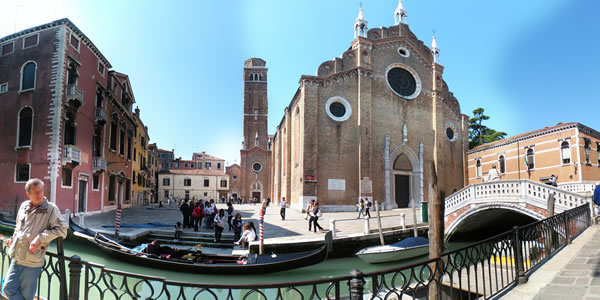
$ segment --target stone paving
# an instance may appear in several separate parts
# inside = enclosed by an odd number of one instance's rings
[[[539,293],[532,299],[541,300],[549,300],[558,299],[562,300],[577,299],[596,299],[600,300],[600,232],[597,225],[587,230],[594,230],[592,237],[584,244],[557,275],[553,277],[552,281],[539,291]]]
[[[322,237],[324,233],[308,232],[308,222],[304,218],[304,214],[294,209],[286,208],[286,218],[283,222],[279,214],[280,206],[271,206],[267,208],[265,219],[265,242],[275,239],[280,240],[295,239],[311,239],[317,237]],[[121,224],[140,224],[154,222],[173,224],[183,219],[178,207],[169,208],[167,207],[159,208],[155,205],[123,209],[122,214]],[[365,218],[357,219],[357,212],[325,212],[318,222],[323,228],[329,230],[331,219],[350,219],[342,221],[336,221],[336,234],[340,236],[347,235],[362,234],[365,224]],[[115,225],[115,211],[84,216],[83,225],[101,232],[114,232],[114,228],[103,228],[102,225]],[[405,213],[407,225],[413,223],[413,209],[396,209],[381,212],[383,229],[400,225],[400,214]],[[240,213],[244,222],[253,220],[258,230],[258,224],[260,205],[234,205],[235,213]],[[163,230],[172,231],[173,227],[158,227],[156,228],[121,228],[120,233],[125,234],[137,234],[150,230]],[[376,214],[373,207],[371,214],[372,218],[368,219],[371,229],[378,229]],[[421,222],[421,211],[417,208],[417,222]],[[217,208],[227,209],[225,204],[217,204]],[[232,235],[226,227],[223,235]],[[193,229],[185,229],[184,233],[194,233]],[[209,229],[201,229],[202,232],[215,232]],[[80,218],[75,218],[75,221],[81,223]]]

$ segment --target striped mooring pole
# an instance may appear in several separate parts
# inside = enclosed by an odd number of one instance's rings
[[[117,207],[115,225],[115,236],[118,237],[119,235],[120,226],[121,218],[121,203],[119,203]]]
[[[259,237],[260,241],[259,246],[259,254],[263,255],[264,245],[264,209],[261,209],[259,214],[260,218],[259,227]]]

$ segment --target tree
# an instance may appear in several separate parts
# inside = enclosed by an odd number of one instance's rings
[[[468,123],[469,129],[469,147],[472,148],[476,146],[495,141],[503,139],[506,137],[506,133],[489,128],[487,126],[483,125],[483,121],[488,120],[490,117],[484,114],[484,108],[478,108],[473,111],[473,117],[469,119]]]

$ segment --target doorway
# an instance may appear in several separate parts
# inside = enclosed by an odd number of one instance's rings
[[[399,208],[408,208],[410,200],[410,175],[395,175],[395,201]]]
[[[81,178],[79,179],[78,200],[78,205],[77,212],[84,212],[86,211],[87,197],[87,186],[88,182],[87,179]]]
[[[257,201],[259,204],[261,201],[261,192],[252,192],[252,201]],[[258,200],[253,200],[256,199]]]
[[[411,194],[411,182],[412,184],[411,176],[413,173],[413,167],[409,158],[404,152],[395,159],[393,167],[394,183],[394,197],[396,204],[398,208],[407,208],[412,207],[410,200]]]

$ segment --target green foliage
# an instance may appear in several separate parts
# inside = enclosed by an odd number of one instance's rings
[[[488,120],[490,117],[484,114],[484,108],[478,108],[473,111],[473,117],[469,119],[468,123],[469,129],[469,149],[479,145],[503,139],[506,137],[506,133],[489,128],[487,126],[483,125],[483,121]]]

